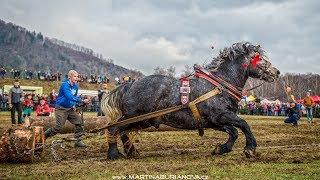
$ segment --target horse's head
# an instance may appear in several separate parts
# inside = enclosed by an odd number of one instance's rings
[[[241,65],[246,69],[248,75],[253,78],[259,78],[268,82],[272,82],[278,79],[279,77],[280,72],[277,68],[273,67],[271,63],[269,62],[264,54],[264,50],[259,46],[261,45],[255,46],[249,43],[245,43],[244,42],[243,47],[245,51],[245,56],[246,62]]]
[[[229,79],[230,82],[235,78],[239,79],[243,74],[245,78],[244,77],[245,82],[247,77],[259,78],[268,82],[272,82],[278,79],[280,71],[274,67],[272,65],[267,59],[262,48],[261,49],[260,45],[255,46],[248,42],[242,42],[238,43],[234,43],[231,47],[227,48],[227,47],[220,51],[219,55],[211,61],[212,62],[205,67],[214,72],[220,73],[219,75]],[[241,82],[238,86],[242,86]]]

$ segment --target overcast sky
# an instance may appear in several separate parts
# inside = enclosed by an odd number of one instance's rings
[[[288,72],[303,73],[320,73],[320,0],[314,0],[278,0],[270,1],[248,0],[235,1],[231,0],[137,0],[56,0],[52,1],[46,0],[0,0],[0,19],[19,25],[32,31],[41,32],[45,37],[55,38],[89,48],[101,54],[106,58],[114,59],[115,64],[131,69],[137,69],[148,75],[153,73],[155,67],[164,67],[175,66],[178,74],[187,65],[202,64],[218,54],[219,50],[236,42],[249,41],[255,44],[261,44],[270,60],[282,73]],[[215,46],[214,51],[209,47]]]

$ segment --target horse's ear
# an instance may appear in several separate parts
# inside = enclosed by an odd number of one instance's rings
[[[259,45],[257,45],[257,50],[259,50],[261,46]]]
[[[243,44],[243,47],[244,51],[247,51],[247,48],[246,44]]]
[[[247,54],[249,53],[249,49],[247,43],[243,44],[243,49],[246,54]]]

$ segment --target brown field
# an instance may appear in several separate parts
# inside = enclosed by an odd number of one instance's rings
[[[61,161],[55,162],[49,145],[52,141],[65,137],[71,136],[71,134],[60,134],[48,140],[42,157],[36,156],[33,164],[0,164],[0,179],[110,179],[130,177],[134,179],[156,179],[173,178],[180,179],[184,174],[187,179],[200,177],[210,179],[320,179],[320,123],[307,124],[305,117],[301,119],[298,128],[283,123],[283,117],[242,116],[249,123],[258,143],[257,152],[257,157],[248,159],[242,152],[245,144],[243,133],[239,131],[239,137],[232,152],[225,155],[212,156],[211,152],[217,143],[224,143],[228,137],[225,133],[209,129],[205,130],[205,134],[202,138],[197,135],[197,131],[168,131],[142,132],[137,136],[134,144],[140,152],[140,156],[135,158],[112,161],[106,159],[107,147],[105,137],[100,135],[89,137],[83,141],[90,146],[86,148],[74,148],[72,142],[64,142],[65,148],[58,146],[54,148]],[[0,127],[10,127],[10,120],[9,113],[0,112]],[[87,116],[93,115],[88,112]]]

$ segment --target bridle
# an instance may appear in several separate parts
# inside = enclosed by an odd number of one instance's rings
[[[270,74],[270,70],[271,64],[270,62],[263,59],[263,64],[262,62],[261,64],[262,60],[261,62],[262,59],[259,52],[255,52],[255,56],[252,57],[250,61],[242,64],[242,65],[246,70],[247,76],[249,76],[252,68],[257,68],[259,69],[258,72],[260,76],[260,80],[262,80],[264,76]],[[266,81],[264,81],[258,85],[253,87],[254,88],[247,89],[244,91],[250,91],[259,87],[263,85]],[[241,89],[243,88],[238,88]],[[260,61],[260,64],[259,62]]]

